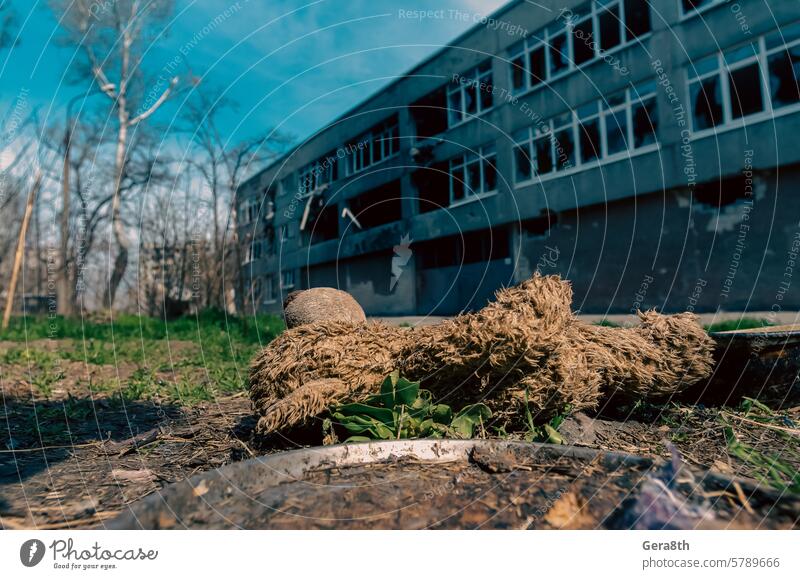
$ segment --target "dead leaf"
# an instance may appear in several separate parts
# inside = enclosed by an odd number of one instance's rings
[[[111,473],[112,479],[136,483],[152,482],[156,478],[152,471],[148,469],[132,470],[114,469]]]
[[[205,478],[193,489],[193,494],[198,497],[201,497],[206,494],[209,490]]]
[[[588,512],[583,498],[570,491],[562,495],[553,505],[544,517],[544,521],[554,528],[561,529],[592,529],[597,526],[597,522]]]

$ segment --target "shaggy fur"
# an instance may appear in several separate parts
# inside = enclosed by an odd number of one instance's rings
[[[365,312],[352,296],[346,292],[332,288],[316,288],[312,291],[296,291],[289,294],[284,302],[284,316],[286,324],[289,329],[313,322],[330,321],[366,322]]]
[[[496,301],[477,312],[461,315],[436,325],[411,329],[337,318],[329,310],[322,321],[313,321],[286,331],[258,354],[251,366],[250,395],[259,418],[257,431],[265,434],[299,425],[326,410],[333,402],[360,401],[379,391],[382,380],[395,369],[433,392],[434,397],[457,408],[479,400],[487,404],[501,421],[512,428],[524,425],[526,403],[538,423],[569,406],[574,411],[594,407],[604,393],[619,393],[633,398],[670,396],[711,375],[713,343],[691,314],[664,316],[651,311],[640,315],[641,324],[634,328],[606,328],[579,322],[570,309],[572,294],[570,285],[558,277],[537,275],[518,286],[497,291]]]

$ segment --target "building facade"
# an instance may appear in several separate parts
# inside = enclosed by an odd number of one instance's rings
[[[292,290],[323,286],[348,290],[371,315],[449,315],[483,306],[498,288],[519,282],[536,272],[559,274],[573,282],[576,309],[589,313],[625,313],[654,307],[664,311],[800,310],[800,279],[793,279],[800,240],[800,13],[796,0],[717,0],[617,0],[564,2],[510,3],[239,187],[237,217],[246,305],[252,310],[279,313],[283,297]]]

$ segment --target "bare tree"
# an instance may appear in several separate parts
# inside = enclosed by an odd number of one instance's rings
[[[238,295],[242,295],[238,270],[241,259],[236,231],[234,226],[236,193],[244,177],[259,170],[283,152],[290,143],[288,136],[268,131],[237,141],[230,140],[221,128],[223,114],[236,110],[236,103],[222,95],[220,90],[200,86],[195,89],[184,110],[188,131],[195,145],[196,155],[190,161],[202,177],[209,191],[213,226],[212,249],[214,258],[211,263],[218,265],[207,273],[209,282],[210,306],[225,307],[224,287],[235,284]],[[231,231],[231,239],[226,244],[226,234]]]
[[[80,121],[68,116],[65,126],[55,124],[40,138],[40,143],[52,151],[54,157],[61,159],[61,175],[53,174],[52,179],[61,181],[62,204],[60,224],[60,258],[59,311],[67,316],[78,311],[81,306],[82,289],[84,285],[82,273],[99,234],[109,224],[110,208],[114,195],[114,188],[105,187],[107,183],[113,182],[113,160],[109,152],[113,147],[113,135],[104,132],[105,121],[100,114],[88,114]]]
[[[66,33],[65,40],[79,47],[83,58],[76,70],[80,79],[91,79],[108,99],[116,124],[116,134],[114,150],[114,174],[110,204],[111,228],[116,248],[116,256],[111,270],[108,289],[105,295],[105,307],[111,308],[128,267],[130,244],[121,210],[124,193],[130,190],[130,161],[135,141],[130,138],[133,129],[148,119],[173,95],[180,78],[176,76],[166,79],[157,75],[147,76],[143,61],[146,50],[153,37],[161,31],[166,20],[173,10],[173,2],[169,0],[119,0],[102,4],[88,0],[51,0],[51,6],[59,16],[61,25]]]

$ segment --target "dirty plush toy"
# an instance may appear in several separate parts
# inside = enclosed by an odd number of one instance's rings
[[[618,393],[633,398],[666,398],[707,377],[711,374],[713,343],[691,313],[666,316],[654,312],[640,313],[640,325],[633,328],[600,327],[582,322],[571,312],[572,291],[569,283],[557,277],[536,275],[518,286],[499,290],[494,301],[478,312],[463,314],[433,326],[399,328],[367,320],[360,306],[346,293],[326,287],[297,292],[286,301],[287,329],[253,359],[250,376],[250,395],[259,418],[256,431],[263,435],[301,425],[336,403],[361,401],[379,391],[382,380],[395,369],[410,380],[417,380],[439,400],[456,408],[478,401],[484,402],[508,429],[524,424],[526,403],[537,421],[543,421],[568,407],[575,411],[594,407],[604,394]]]

